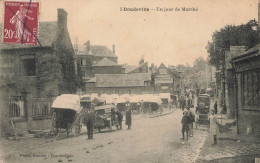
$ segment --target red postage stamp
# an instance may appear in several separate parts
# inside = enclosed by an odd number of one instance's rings
[[[4,4],[4,17],[3,32],[2,37],[3,35],[3,43],[7,43],[26,44],[32,44],[36,45],[38,43],[37,39],[38,35],[38,25],[39,7],[39,3],[37,2],[32,2],[28,0],[28,2],[22,1],[24,2],[12,1],[5,1]]]

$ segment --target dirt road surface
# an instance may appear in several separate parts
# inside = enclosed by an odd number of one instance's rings
[[[94,134],[94,139],[87,140],[87,135],[83,135],[62,140],[51,143],[40,145],[36,147],[26,149],[3,155],[5,162],[34,162],[53,163],[58,162],[66,163],[70,162],[81,163],[102,163],[111,162],[115,163],[120,162],[139,163],[150,162],[154,163],[169,162],[194,162],[196,159],[207,135],[207,131],[199,130],[194,130],[194,137],[190,137],[189,141],[181,140],[181,124],[182,110],[177,110],[172,113],[167,115],[154,118],[150,118],[147,116],[137,115],[133,115],[132,130],[127,130],[125,125],[123,125],[123,130],[116,130],[114,127],[112,132],[107,131],[105,130],[101,133]]]

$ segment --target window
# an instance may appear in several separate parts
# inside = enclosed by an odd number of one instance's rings
[[[48,99],[40,98],[35,98],[33,101],[33,118],[37,118],[48,117],[52,115],[51,105],[50,101],[46,100]]]
[[[33,55],[29,55],[27,56],[23,56],[21,57],[22,67],[22,74],[25,76],[36,76],[36,63],[35,56]]]
[[[25,117],[26,113],[25,115],[25,107],[23,98],[20,96],[13,96],[15,97],[10,97],[9,100],[9,117],[12,118],[21,118]]]
[[[167,69],[159,69],[159,74],[167,74]]]
[[[88,59],[83,59],[82,57],[81,62],[81,66],[86,66],[87,60]]]
[[[241,75],[241,86],[242,106],[260,106],[260,80],[260,71],[258,68],[258,70],[243,72]]]

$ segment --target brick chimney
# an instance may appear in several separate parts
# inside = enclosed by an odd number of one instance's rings
[[[86,49],[87,53],[90,53],[91,49],[90,48],[90,40],[89,40],[83,45],[86,45]]]
[[[113,52],[115,55],[115,44],[113,44],[112,47]]]
[[[66,11],[64,9],[60,8],[58,8],[58,29],[63,29],[63,28],[67,29],[67,15],[68,15]]]

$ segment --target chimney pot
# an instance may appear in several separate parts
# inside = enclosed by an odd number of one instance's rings
[[[90,40],[89,40],[83,45],[86,45],[86,48],[87,52],[90,52]]]
[[[113,44],[112,47],[113,52],[115,55],[115,44]]]

